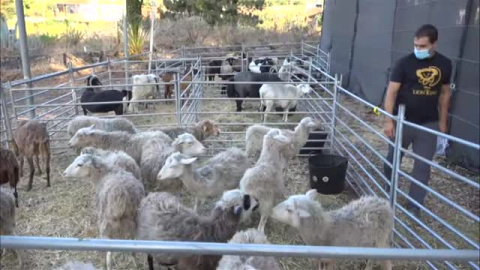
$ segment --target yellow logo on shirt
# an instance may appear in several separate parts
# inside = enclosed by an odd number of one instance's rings
[[[426,90],[430,89],[435,86],[440,82],[442,76],[441,71],[440,69],[435,66],[430,66],[430,67],[419,69],[416,72],[417,77],[419,78],[419,82],[423,85]]]

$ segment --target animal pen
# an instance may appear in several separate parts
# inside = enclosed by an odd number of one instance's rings
[[[341,86],[341,78],[329,73],[330,55],[320,50],[318,44],[303,42],[299,44],[274,44],[266,46],[236,46],[212,48],[184,48],[171,52],[172,59],[154,59],[150,71],[148,61],[128,59],[112,60],[81,67],[71,67],[65,71],[40,76],[27,81],[8,82],[2,85],[2,118],[1,143],[6,147],[19,120],[34,112],[35,118],[48,123],[53,156],[66,168],[64,160],[73,160],[75,151],[68,148],[66,127],[72,118],[82,113],[80,97],[86,76],[96,74],[102,82],[101,89],[132,89],[131,76],[136,74],[174,72],[174,100],[160,98],[136,101],[150,104],[149,108],[134,114],[129,113],[119,116],[105,114],[100,117],[124,117],[132,120],[139,129],[145,130],[151,127],[173,125],[191,125],[203,119],[213,119],[222,130],[220,136],[205,141],[209,157],[233,145],[244,149],[246,127],[260,123],[259,99],[246,98],[243,112],[235,112],[235,98],[228,98],[222,94],[222,85],[241,82],[221,81],[207,81],[205,71],[206,64],[212,60],[225,60],[228,54],[243,55],[250,57],[289,57],[303,64],[289,68],[290,82],[275,82],[275,84],[304,82],[310,84],[315,91],[301,98],[295,111],[286,123],[279,119],[279,111],[265,125],[291,129],[303,117],[307,115],[322,121],[323,131],[318,131],[328,135],[321,149],[312,149],[345,156],[349,161],[347,176],[348,189],[341,197],[323,195],[322,204],[328,209],[326,201],[348,202],[354,197],[368,194],[388,198],[395,212],[395,223],[391,249],[336,247],[313,247],[301,245],[298,239],[283,235],[268,235],[269,227],[277,225],[272,222],[267,226],[266,233],[273,245],[252,245],[182,242],[89,239],[79,232],[64,236],[51,231],[47,235],[56,237],[16,236],[1,236],[2,248],[46,249],[59,250],[194,254],[264,255],[280,257],[339,258],[348,260],[369,258],[378,259],[391,259],[402,269],[413,267],[437,269],[479,269],[479,227],[480,219],[479,197],[480,187],[478,175],[471,174],[438,158],[431,162],[400,146],[402,128],[407,127],[419,129],[478,150],[479,145],[407,122],[403,118],[404,110],[400,109],[399,116],[391,115],[356,96]],[[305,192],[309,187],[304,154],[291,162],[287,182],[288,195]],[[406,172],[411,169],[413,160],[429,163],[432,167],[432,175],[428,187],[412,177]],[[412,184],[419,185],[429,193],[424,205],[420,205],[409,196],[407,187]],[[397,124],[396,138],[393,142],[382,134],[383,117],[393,118]],[[285,269],[305,269],[306,265],[295,261],[281,261]],[[405,202],[411,202],[421,209],[421,216],[412,215],[405,207]],[[395,160],[391,164],[385,158],[388,145],[395,147]],[[384,177],[383,164],[392,168],[392,177]],[[21,199],[28,195],[20,188],[20,210],[28,203]],[[242,61],[237,68],[246,72],[249,61]],[[341,269],[354,269],[351,263],[340,264]],[[37,179],[34,185],[48,193]],[[60,183],[54,176],[53,186]],[[398,160],[405,154],[403,165]],[[192,80],[185,80],[190,73]],[[289,245],[277,245],[278,241]],[[275,231],[285,230],[275,227]]]

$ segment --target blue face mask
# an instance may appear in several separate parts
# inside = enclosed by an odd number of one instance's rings
[[[418,50],[415,46],[414,48],[414,53],[417,59],[421,59],[419,60],[425,59],[430,57],[430,51],[428,49],[420,50]]]

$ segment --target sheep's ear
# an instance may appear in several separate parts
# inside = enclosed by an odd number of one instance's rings
[[[312,215],[308,212],[302,209],[297,209],[296,211],[299,217],[302,218],[307,218],[311,216]]]
[[[204,124],[203,129],[204,133],[205,132],[208,130],[208,126]]]
[[[197,160],[197,159],[195,156],[194,158],[182,159],[180,161],[181,164],[187,165],[191,164]]]
[[[316,189],[313,189],[309,190],[306,194],[307,197],[312,200],[316,200],[316,199],[318,195],[318,193]]]
[[[238,216],[241,215],[241,214],[243,210],[242,206],[235,206],[234,209],[234,214]]]

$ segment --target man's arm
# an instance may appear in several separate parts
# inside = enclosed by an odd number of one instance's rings
[[[399,91],[401,87],[401,83],[392,81],[390,81],[389,85],[388,85],[386,97],[385,96],[384,108],[388,113],[393,114],[393,112],[397,96]],[[394,138],[395,136],[395,125],[394,120],[389,117],[386,117],[385,127],[384,128],[384,132],[387,137]]]
[[[443,84],[441,90],[441,92],[439,98],[439,119],[440,117],[439,127],[441,132],[446,133],[448,132],[448,113],[450,104],[451,90],[450,84]]]

